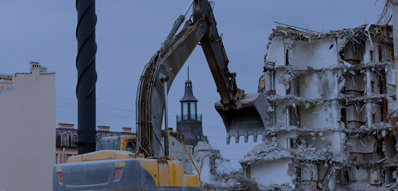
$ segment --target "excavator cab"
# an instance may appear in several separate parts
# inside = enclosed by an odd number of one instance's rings
[[[227,144],[229,144],[232,137],[235,137],[235,142],[238,143],[241,136],[243,136],[245,142],[249,142],[248,141],[249,136],[253,136],[253,141],[256,142],[258,135],[263,134],[268,121],[268,117],[267,110],[269,106],[264,94],[260,93],[253,93],[249,94],[244,94],[240,101],[240,107],[236,108],[229,109],[225,109],[221,102],[217,102],[215,105],[215,108],[222,118],[227,132]]]
[[[135,152],[136,138],[136,137],[134,134],[133,136],[129,135],[125,135],[123,136],[105,137],[98,139],[97,140],[97,151],[106,150],[115,150],[126,151]]]

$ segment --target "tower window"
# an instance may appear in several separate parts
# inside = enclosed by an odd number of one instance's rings
[[[182,107],[183,107],[182,110],[183,110],[182,115],[183,113],[182,119],[184,120],[188,120],[189,115],[188,114],[188,110],[189,112],[188,107],[188,103],[187,102],[183,102]]]
[[[190,119],[192,120],[196,120],[196,103],[194,102],[190,102]]]

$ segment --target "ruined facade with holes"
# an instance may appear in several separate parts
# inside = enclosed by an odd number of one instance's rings
[[[276,26],[269,38],[269,44],[265,58],[264,73],[259,80],[259,92],[266,94],[271,107],[265,136],[267,140],[247,154],[241,162],[246,177],[256,181],[263,186],[275,184],[324,190],[332,190],[357,183],[364,182],[374,186],[382,186],[397,181],[397,157],[396,119],[397,101],[396,89],[397,77],[393,61],[392,26],[383,26],[369,25],[351,29],[321,33],[284,26]],[[276,172],[281,176],[275,176]]]

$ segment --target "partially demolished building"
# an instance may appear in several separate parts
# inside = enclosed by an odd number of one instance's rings
[[[396,91],[397,73],[393,63],[393,51],[392,26],[369,25],[351,29],[322,33],[281,25],[273,29],[265,58],[264,73],[259,80],[259,91],[266,95],[271,106],[268,125],[266,129],[266,141],[249,152],[241,161],[242,167],[246,177],[256,181],[260,186],[285,185],[295,188],[302,187],[323,190],[333,190],[361,182],[375,186],[383,186],[396,181],[397,175],[397,160],[396,156],[397,144],[396,132],[397,120],[397,96]]]

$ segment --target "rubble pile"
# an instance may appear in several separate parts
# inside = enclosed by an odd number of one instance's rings
[[[291,152],[287,150],[282,148],[277,142],[268,142],[268,141],[254,147],[246,156],[245,154],[244,158],[239,162],[242,164],[248,165],[253,164],[257,162],[269,161],[273,160],[280,159],[292,158],[293,156]]]

